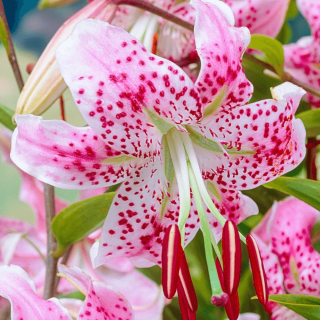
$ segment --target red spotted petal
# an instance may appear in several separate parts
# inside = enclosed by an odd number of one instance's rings
[[[258,246],[254,238],[249,234],[248,234],[246,238],[247,245],[250,263],[252,271],[255,289],[259,300],[261,304],[266,305],[268,301],[268,297],[269,293],[268,288],[267,279],[263,263]]]
[[[250,42],[250,34],[248,29],[244,28],[235,28],[233,14],[231,10],[227,5],[220,1],[207,1],[194,0],[190,3],[196,10],[196,21],[194,29],[197,51],[201,60],[201,69],[196,84],[200,91],[201,101],[205,105],[204,116],[210,118],[209,116],[228,106],[244,105],[251,97],[253,90],[251,83],[247,79],[242,69],[241,62],[242,56],[247,47]]]
[[[222,240],[222,251],[223,265],[224,283],[225,291],[230,295],[234,294],[237,290],[240,281],[241,267],[241,244],[239,234],[236,225],[233,221],[228,220],[225,224],[223,229]]]
[[[72,126],[64,121],[54,120],[45,121],[40,117],[36,117],[32,115],[26,116],[17,116],[16,119],[18,126],[13,135],[12,142],[11,158],[14,163],[26,172],[34,176],[40,180],[51,184],[58,187],[69,189],[84,189],[97,188],[109,186],[123,181],[129,171],[130,166],[133,167],[137,164],[137,159],[133,157],[128,157],[118,152],[106,145],[102,138],[89,127],[76,128]]]
[[[184,253],[182,250],[181,263],[179,275],[179,284],[180,282],[182,288],[181,293],[188,308],[189,309],[194,313],[197,311],[198,305],[196,293],[193,285],[187,261]]]
[[[59,46],[56,52],[57,59],[63,76],[72,93],[74,100],[86,121],[106,142],[110,146],[120,152],[140,157],[144,157],[161,142],[161,138],[164,128],[159,130],[159,118],[166,126],[198,122],[202,116],[202,108],[194,85],[190,78],[175,64],[150,53],[133,37],[123,30],[98,20],[86,20],[78,23],[71,36]]]
[[[162,285],[164,294],[166,298],[171,299],[174,297],[177,287],[179,276],[179,271],[180,267],[182,250],[181,243],[181,238],[179,229],[177,225],[172,225],[167,228],[163,239],[162,250]]]

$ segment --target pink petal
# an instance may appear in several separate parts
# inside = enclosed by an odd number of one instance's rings
[[[161,264],[161,259],[162,241],[165,229],[168,225],[178,222],[179,206],[179,198],[176,184],[174,183],[170,192],[170,197],[167,201],[165,209],[160,205],[165,202],[164,197],[167,191],[161,180],[163,174],[160,162],[157,158],[154,163],[150,163],[148,167],[143,168],[132,173],[128,180],[121,185],[110,209],[111,214],[107,216],[103,229],[100,242],[99,253],[95,260],[95,265],[98,266],[108,261],[120,256],[127,257],[138,267],[148,267],[155,264]],[[193,207],[189,216],[186,226],[185,233],[186,231],[185,244],[191,241],[199,228],[198,217]]]
[[[204,2],[200,0],[192,0],[191,5],[197,10],[197,15],[195,27],[195,35],[197,51],[201,60],[201,70],[196,85],[200,91],[202,101],[207,107],[204,112],[204,116],[206,117],[219,110],[221,110],[228,105],[232,107],[246,103],[251,97],[253,90],[251,83],[248,81],[242,69],[241,62],[242,56],[250,41],[250,34],[247,28],[237,28],[233,27],[234,19],[233,14],[229,7],[220,1],[215,0],[208,2]],[[216,106],[209,105],[212,101]]]
[[[0,249],[3,262],[3,264],[8,265],[10,262],[14,254],[14,252],[18,243],[21,239],[22,234],[20,233],[11,233],[2,238],[0,242]]]
[[[239,320],[260,320],[260,315],[252,313],[243,313],[242,315],[241,313],[238,319]]]
[[[285,58],[285,69],[294,77],[316,89],[320,89],[319,78],[320,80],[320,71],[318,67],[320,60],[320,55],[316,54],[314,50],[314,45],[315,43],[312,37],[304,37],[299,40],[296,44],[291,44],[283,46],[284,50]],[[320,98],[308,93],[306,96],[307,100],[316,108],[320,107]]]
[[[50,120],[46,121],[39,117],[29,115],[27,116],[17,116],[16,119],[18,127],[14,132],[12,143],[11,159],[23,170],[42,181],[46,182],[58,187],[71,189],[82,189],[99,188],[115,184],[122,181],[130,164],[137,161],[133,158],[123,163],[117,163],[117,159],[113,162],[112,156],[118,157],[118,153],[108,147],[100,137],[94,133],[90,127],[76,128],[63,121],[55,120]]]
[[[271,240],[273,252],[278,256],[284,275],[284,283],[288,292],[296,294],[304,294],[316,296],[320,296],[320,289],[318,283],[320,283],[320,254],[312,248],[310,236],[311,227],[319,219],[320,215],[318,211],[300,200],[290,197],[283,201],[279,202],[273,210],[272,222],[269,221],[269,229],[272,236]]]
[[[300,13],[301,12],[308,22],[317,48],[316,52],[319,58],[320,51],[319,51],[320,29],[320,5],[319,1],[315,0],[297,0],[297,5],[299,9]]]
[[[89,125],[106,140],[110,146],[121,153],[141,157],[145,156],[161,142],[161,134],[147,112],[152,113],[152,117],[161,118],[155,123],[164,122],[167,130],[172,126],[183,123],[195,123],[203,116],[196,91],[192,82],[182,70],[174,64],[147,52],[142,45],[125,31],[101,21],[93,20],[85,20],[76,26],[71,36],[58,47],[56,54],[62,74],[71,91],[80,111]]]
[[[113,313],[114,315],[125,320],[129,320],[133,319],[131,306],[123,297],[105,284],[101,282],[93,282],[89,276],[83,272],[77,267],[67,267],[63,265],[59,265],[59,270],[66,278],[77,286],[86,296],[85,300],[80,311],[77,319],[91,319],[104,320],[106,315],[107,316],[111,317]]]
[[[78,199],[79,201],[87,199],[95,196],[102,195],[106,190],[106,188],[97,188],[99,189],[95,189],[81,190],[79,193]]]
[[[230,220],[238,224],[248,217],[252,215],[258,214],[258,208],[255,202],[250,198],[238,191],[234,190],[228,190],[220,187],[216,184],[216,194],[210,193],[210,188],[208,189],[214,203],[217,208],[226,220]],[[207,208],[207,216],[214,235],[217,241],[221,240],[222,232],[222,228],[220,224],[210,211]]]
[[[165,304],[165,299],[161,290],[157,284],[136,270],[129,272],[123,273],[115,270],[111,270],[103,266],[95,269],[99,281],[102,281],[110,285],[127,299],[132,306],[134,312],[135,320],[161,320],[164,306]]]
[[[50,320],[54,320],[58,319],[65,320],[73,320],[67,311],[55,297],[48,300],[43,300],[36,295],[34,283],[29,279],[27,273],[18,266],[12,265],[10,266],[0,266],[0,295],[11,302],[11,319],[14,320],[28,319],[41,320],[45,319]]]
[[[232,190],[241,190],[250,189],[272,180],[295,168],[305,157],[305,128],[300,120],[293,117],[304,90],[287,82],[274,89],[274,94],[278,97],[278,101],[272,99],[266,100],[236,108],[225,113],[218,113],[207,126],[200,128],[208,138],[217,140],[225,147],[225,153],[215,152],[214,164],[208,162],[209,156],[200,159],[207,171],[206,178],[214,181],[222,188]]]
[[[12,132],[7,130],[0,130],[0,150],[2,151],[2,155],[3,161],[12,165],[18,170],[22,178],[19,196],[20,200],[28,204],[33,210],[35,214],[35,223],[39,237],[44,241],[46,241],[46,232],[45,211],[43,189],[43,184],[39,181],[33,177],[16,167],[10,158],[11,144]],[[55,200],[55,204],[56,212],[60,211],[67,206],[66,202],[56,197]],[[20,232],[14,228],[10,229]]]
[[[261,0],[242,0],[238,1],[232,0],[225,0],[225,3],[230,6],[235,16],[235,25],[239,27],[244,26],[249,29],[251,34],[264,34],[273,38],[278,34],[282,26],[286,16],[286,13],[288,8],[289,0],[271,0],[267,1]]]

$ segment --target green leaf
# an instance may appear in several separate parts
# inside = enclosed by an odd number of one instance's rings
[[[303,201],[312,206],[318,210],[320,210],[320,182],[312,180],[306,179],[287,177],[280,177],[270,182],[263,185],[264,187],[278,190],[285,193],[293,196]]]
[[[0,40],[4,46],[7,52],[8,54],[9,52],[8,37],[4,22],[3,21],[1,17],[0,18]]]
[[[292,31],[291,27],[287,21],[283,24],[282,28],[276,38],[279,41],[283,44],[289,44],[291,40],[292,36]]]
[[[320,298],[315,297],[311,296],[301,295],[285,294],[283,295],[270,295],[269,298],[270,301],[276,302],[290,309],[309,320],[320,320]]]
[[[14,111],[0,104],[0,123],[1,123],[9,129],[13,131],[16,127],[16,125],[14,125],[12,121],[12,117],[14,116]]]
[[[306,129],[307,135],[307,137],[314,137],[320,134],[320,109],[312,109],[314,110],[309,110],[298,114],[294,117],[301,119]]]
[[[58,243],[58,249],[52,254],[56,257],[60,257],[70,245],[84,238],[97,229],[101,228],[109,210],[116,192],[110,192],[81,201],[73,204],[58,213],[52,222],[52,229]]]
[[[264,35],[252,35],[251,37],[251,41],[248,47],[252,49],[256,49],[265,53],[268,63],[273,66],[279,75],[281,76],[283,75],[284,55],[282,44],[277,40]]]

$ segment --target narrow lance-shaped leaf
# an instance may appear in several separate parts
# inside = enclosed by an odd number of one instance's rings
[[[273,66],[279,75],[282,76],[284,71],[283,72],[284,60],[284,53],[282,45],[278,40],[269,37],[264,35],[252,35],[251,37],[251,41],[248,47],[252,49],[256,49],[265,53],[266,57],[268,63]]]
[[[0,104],[0,121],[4,126],[13,131],[16,127],[17,126],[13,124],[12,120],[13,114],[14,116],[14,111]],[[0,20],[1,22],[1,18]]]
[[[295,197],[303,201],[317,209],[320,210],[320,182],[312,180],[298,178],[286,177],[280,177],[264,185],[264,187],[274,189],[286,193]]]
[[[309,320],[320,320],[320,298],[310,296],[302,295],[286,294],[284,295],[270,295],[269,298],[270,301],[276,302],[290,309]]]
[[[58,248],[53,254],[58,257],[61,256],[66,249],[72,244],[84,238],[97,229],[101,228],[110,208],[114,197],[116,193],[115,192],[112,192],[93,197],[76,203],[69,206],[63,210],[53,219],[52,226],[53,231],[58,243]]]
[[[320,109],[315,109],[313,110],[309,110],[298,114],[294,117],[301,119],[305,127],[307,135],[307,137],[315,137],[320,134]]]

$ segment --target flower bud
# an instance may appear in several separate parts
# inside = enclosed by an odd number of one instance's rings
[[[80,0],[40,0],[38,4],[38,9],[42,10],[43,9],[53,8],[66,6],[79,1]]]
[[[114,15],[117,7],[106,0],[95,0],[76,13],[63,24],[52,38],[36,64],[22,91],[17,104],[16,114],[31,114],[39,115],[49,108],[60,96],[64,92],[67,87],[61,75],[59,67],[55,57],[55,51],[58,45],[70,35],[75,25],[82,20],[89,18],[94,18],[109,22],[110,22]]]

